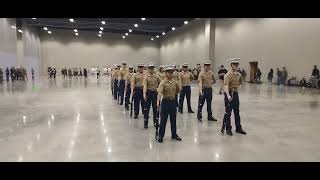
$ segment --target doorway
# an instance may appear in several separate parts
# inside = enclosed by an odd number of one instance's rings
[[[256,78],[256,75],[258,66],[258,62],[256,61],[251,61],[253,62],[249,62],[250,68],[250,78],[249,82],[251,83],[255,82]]]

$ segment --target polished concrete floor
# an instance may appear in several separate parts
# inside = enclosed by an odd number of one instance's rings
[[[218,94],[218,86],[214,86],[213,108],[214,116],[219,122],[206,122],[206,105],[203,110],[204,120],[200,125],[196,119],[196,114],[178,114],[177,119],[178,134],[183,138],[182,142],[171,141],[170,124],[167,125],[166,135],[163,144],[157,143],[154,139],[155,130],[153,126],[146,130],[143,127],[143,120],[141,116],[138,120],[131,119],[128,112],[111,98],[110,81],[107,77],[103,77],[98,82],[93,76],[87,80],[82,79],[64,80],[60,77],[55,80],[49,80],[43,77],[34,81],[9,83],[5,82],[0,87],[0,161],[125,161],[264,161],[320,161],[320,110],[319,106],[320,96],[320,89],[309,89],[263,84],[259,85],[251,84],[244,84],[240,92],[240,111],[242,124],[248,135],[223,136],[219,133],[224,112],[223,96]],[[192,101],[193,111],[197,110],[197,87],[192,87]]]

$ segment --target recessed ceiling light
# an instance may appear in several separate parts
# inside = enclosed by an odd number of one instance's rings
[[[141,18],[142,21],[145,21],[147,19],[145,18]]]
[[[134,24],[134,27],[138,27],[138,24]]]
[[[104,30],[104,28],[102,27],[100,27],[100,30]]]
[[[105,24],[105,21],[101,21],[102,24]]]
[[[103,35],[99,34],[97,35],[100,37]]]
[[[16,29],[16,27],[15,26],[11,26],[12,29]]]
[[[74,32],[78,32],[78,30],[76,29],[74,29]]]
[[[74,19],[70,18],[72,19],[69,19],[70,22],[74,22]]]
[[[50,31],[48,31],[48,34],[52,34],[52,32]]]
[[[184,21],[184,24],[188,24],[188,21]]]
[[[76,33],[74,34],[77,36],[80,34]]]
[[[157,35],[156,38],[159,38],[159,35]]]
[[[131,28],[130,30],[129,28],[129,32],[132,32]]]
[[[153,39],[155,38],[151,38],[151,41],[155,40]]]
[[[124,39],[127,37],[123,36],[121,37]]]
[[[36,20],[38,18],[33,18],[31,19]]]
[[[99,31],[100,34],[102,34],[102,31]]]
[[[19,29],[18,32],[23,33],[23,31]]]
[[[130,34],[126,33],[124,34],[127,36]]]
[[[175,27],[172,27],[172,30],[175,30]]]
[[[42,28],[47,31],[49,29],[46,27]]]
[[[162,32],[162,35],[165,35],[165,32]]]

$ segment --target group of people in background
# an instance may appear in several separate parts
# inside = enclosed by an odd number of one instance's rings
[[[179,141],[183,140],[178,136],[176,128],[176,120],[177,112],[183,113],[184,98],[187,102],[187,109],[188,113],[194,113],[191,107],[191,81],[197,80],[199,87],[199,94],[197,116],[198,122],[202,123],[202,108],[207,101],[207,121],[218,121],[213,117],[212,106],[212,97],[213,91],[212,86],[216,81],[215,74],[210,70],[211,62],[203,62],[203,70],[199,63],[195,69],[190,69],[187,63],[181,64],[181,69],[174,65],[160,66],[157,71],[153,63],[147,64],[137,64],[136,70],[131,66],[127,67],[126,61],[120,65],[116,65],[112,70],[111,83],[111,90],[114,100],[117,100],[119,105],[124,105],[125,110],[129,110],[129,104],[131,108],[130,116],[137,120],[141,109],[144,120],[144,128],[147,129],[149,122],[149,112],[152,105],[153,113],[153,124],[156,129],[159,127],[158,142],[162,143],[165,132],[166,123],[170,115],[171,133],[171,138]],[[221,81],[221,85],[220,94],[222,94],[222,88],[225,99],[225,111],[221,133],[227,132],[227,135],[232,136],[232,128],[230,120],[231,112],[234,111],[236,124],[236,133],[246,135],[247,133],[242,129],[239,112],[239,101],[238,90],[243,79],[239,67],[239,58],[230,59],[230,69],[226,71],[222,65],[218,74]],[[159,122],[159,114],[160,116],[160,125]]]
[[[28,78],[27,74],[27,70],[23,67],[16,68],[12,67],[11,66],[10,70],[8,66],[5,71],[6,79],[7,82],[11,81],[10,80],[10,78],[12,82],[21,80],[22,81],[26,81]],[[0,67],[0,83],[3,83],[4,79],[4,73]],[[31,69],[32,79],[34,79],[34,70],[33,68]]]
[[[78,68],[72,68],[74,69],[69,68],[68,70],[65,66],[65,68],[62,68],[61,73],[63,75],[63,79],[64,78],[70,77],[68,78],[76,77],[80,76],[80,77],[84,76],[86,79],[88,75],[87,69],[85,67],[82,72],[81,68],[80,67],[78,71]]]

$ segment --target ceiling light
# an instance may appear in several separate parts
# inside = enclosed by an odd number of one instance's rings
[[[99,31],[100,34],[102,34],[102,31]]]
[[[42,28],[47,31],[49,29],[46,27]]]
[[[80,34],[76,33],[74,34],[77,36]]]
[[[172,30],[175,30],[175,27],[172,27]]]
[[[151,41],[155,40],[153,39],[155,38],[151,38]]]
[[[38,18],[33,18],[31,19],[36,20]]]
[[[127,36],[130,34],[126,33],[124,34]]]
[[[102,27],[100,27],[100,30],[104,30],[104,28]]]
[[[162,35],[165,35],[165,32],[162,32]]]
[[[145,18],[141,18],[142,21],[145,21],[147,19]]]
[[[102,24],[105,24],[105,21],[101,21]]]
[[[157,35],[156,38],[159,38],[159,35]]]
[[[131,28],[130,30],[129,28],[129,32],[132,32]]]
[[[70,22],[74,22],[74,19],[70,18],[72,19],[69,19]]]
[[[127,37],[123,36],[121,37],[124,39]]]
[[[15,26],[11,26],[12,29],[16,29],[16,27]]]
[[[76,29],[74,29],[74,32],[78,32],[78,30]]]
[[[138,27],[138,24],[134,24],[134,27]]]
[[[52,32],[50,31],[48,31],[48,34],[52,34]]]
[[[23,31],[19,29],[18,32],[23,33]]]
[[[184,21],[184,24],[188,24],[188,21]]]
[[[100,37],[103,35],[99,34],[97,35]]]

